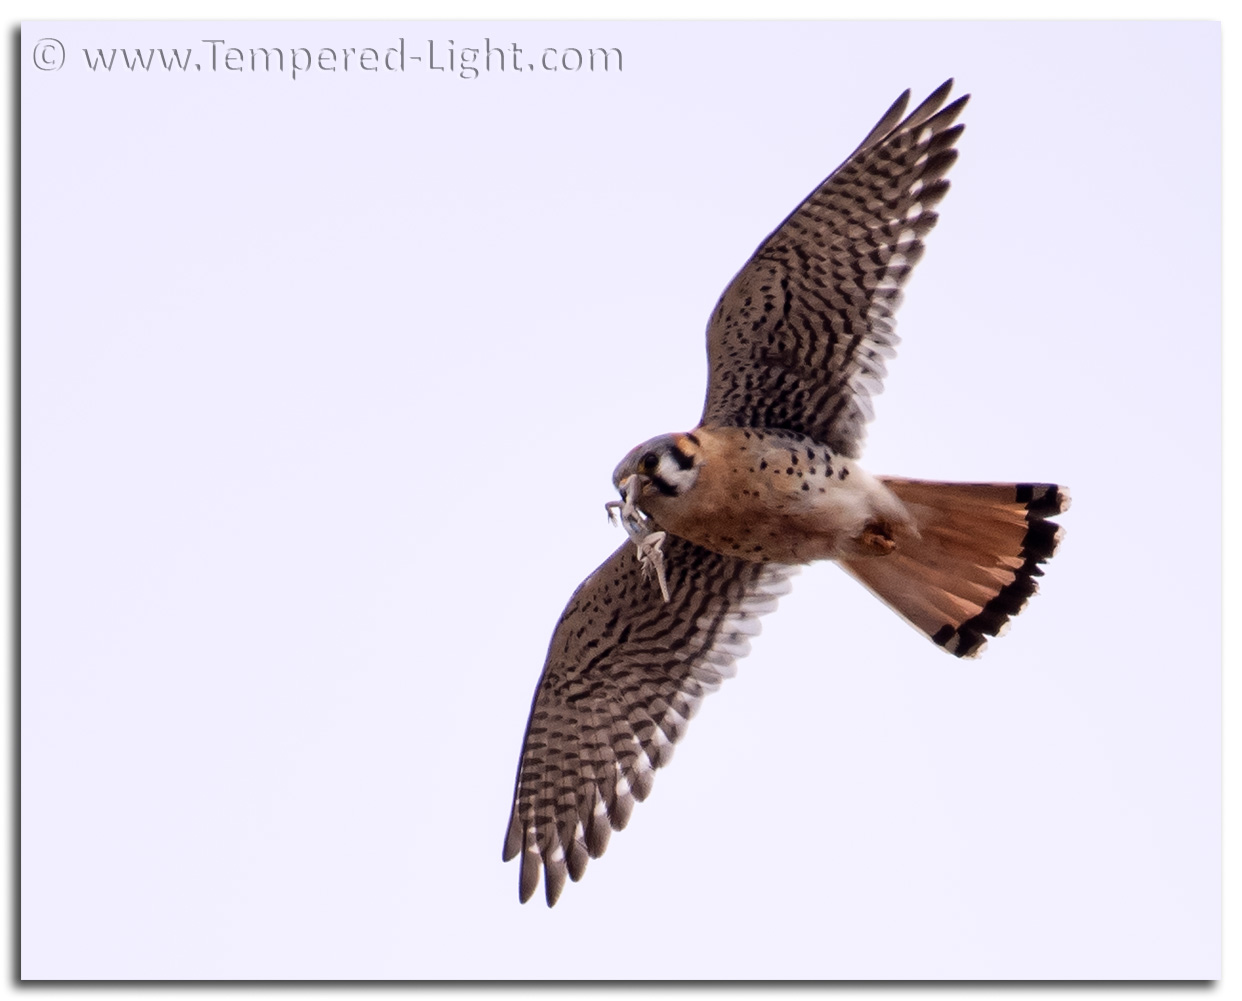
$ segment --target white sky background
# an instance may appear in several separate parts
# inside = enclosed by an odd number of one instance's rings
[[[26,24],[22,44],[22,974],[26,977],[1151,977],[1212,977],[1219,971],[1220,873],[1220,101],[1219,30],[1211,24],[438,24]],[[906,85],[918,100],[950,74],[972,95],[950,194],[898,318],[903,339],[863,457],[872,471],[957,479],[1056,479],[1074,490],[1066,540],[1030,607],[976,664],[946,658],[832,566],[807,569],[731,682],[708,701],[648,801],[554,909],[516,903],[517,869],[499,857],[526,712],[554,622],[574,586],[622,540],[602,516],[614,462],[640,439],[693,426],[703,401],[703,323],[724,285],[761,239],[863,136]],[[622,48],[623,74],[387,75],[90,74],[79,64],[83,46],[388,46],[403,34],[411,51],[425,41]],[[40,74],[25,55],[45,35],[61,38],[72,62]]]

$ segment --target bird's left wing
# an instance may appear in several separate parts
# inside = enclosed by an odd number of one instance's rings
[[[655,769],[669,762],[673,747],[702,699],[735,671],[734,660],[749,651],[748,637],[759,633],[758,616],[773,609],[797,567],[758,564],[718,555],[669,534],[664,542],[670,599],[666,605],[654,580],[646,577],[628,541],[578,587],[557,625],[533,702],[517,773],[514,800],[503,852],[504,861],[521,855],[519,894],[524,903],[533,893],[544,870],[547,905],[555,903],[567,877],[580,879],[589,858],[601,855],[612,831],[626,826],[634,801],[647,798]]]
[[[884,359],[895,354],[894,316],[904,282],[923,251],[922,240],[938,218],[932,209],[948,189],[944,175],[958,155],[953,147],[963,127],[952,125],[967,100],[965,96],[941,108],[952,86],[950,79],[903,120],[909,90],[899,98],[852,155],[799,205],[753,254],[722,295],[707,326],[709,381],[702,425],[783,428],[804,434],[847,456],[858,457],[865,423],[871,416],[870,394],[878,392],[885,372]]]

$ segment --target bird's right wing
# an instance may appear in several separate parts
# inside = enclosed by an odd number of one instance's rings
[[[669,534],[663,544],[670,600],[666,605],[655,580],[645,575],[631,543],[626,542],[577,589],[557,625],[533,703],[517,773],[513,805],[503,852],[504,861],[521,855],[519,894],[524,903],[533,893],[544,869],[546,898],[550,907],[563,889],[565,877],[580,879],[589,858],[601,855],[612,831],[626,826],[634,801],[647,798],[655,769],[669,762],[673,748],[702,699],[735,671],[734,660],[749,651],[748,637],[759,633],[758,616],[772,610],[797,567],[752,563],[713,553]]]

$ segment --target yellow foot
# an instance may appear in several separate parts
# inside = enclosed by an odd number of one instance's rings
[[[877,555],[882,555],[890,553],[896,549],[896,542],[892,539],[890,527],[881,523],[871,523],[865,527],[858,539],[859,545],[865,549],[873,552]]]

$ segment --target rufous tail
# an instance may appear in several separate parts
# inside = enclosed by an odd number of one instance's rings
[[[937,645],[958,657],[977,657],[986,645],[986,636],[1000,636],[1037,588],[1036,577],[1042,576],[1040,565],[1054,554],[1064,530],[1046,519],[1069,509],[1069,490],[1054,484],[948,483],[883,477],[882,481],[903,503],[914,519],[919,536],[903,532],[894,551],[882,556],[844,561],[842,567]]]

